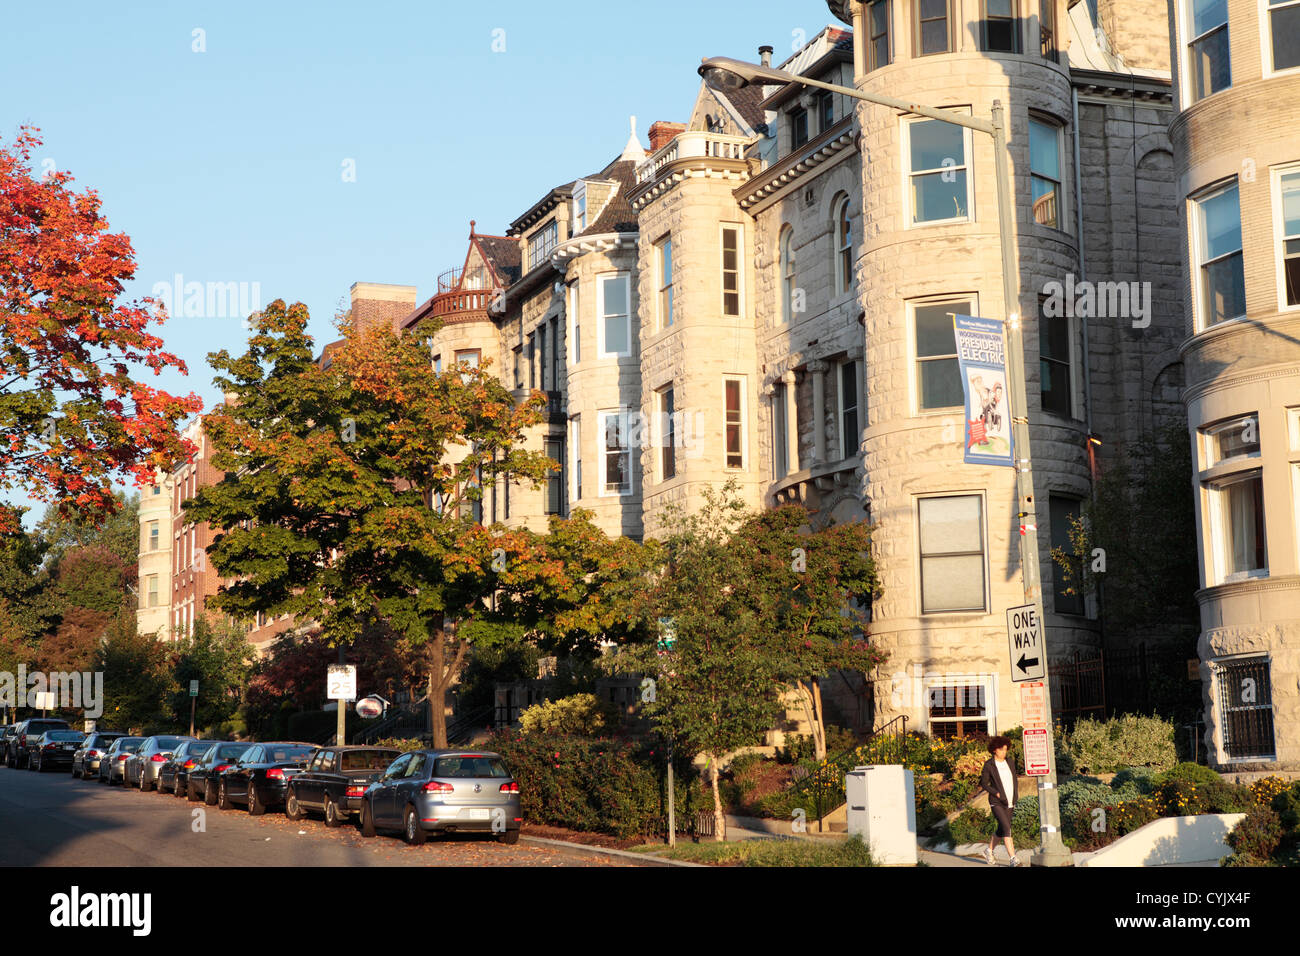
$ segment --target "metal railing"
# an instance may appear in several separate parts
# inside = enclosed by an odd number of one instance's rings
[[[699,131],[684,131],[641,164],[636,171],[638,185],[649,182],[656,178],[664,167],[681,159],[708,158],[742,160],[747,141],[745,137]]]

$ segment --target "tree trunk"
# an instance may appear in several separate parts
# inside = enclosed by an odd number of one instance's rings
[[[820,688],[820,682],[818,678],[814,677],[811,682],[816,717],[814,725],[814,737],[817,760],[824,760],[827,755],[826,729],[824,719],[824,712]]]
[[[817,760],[826,758],[825,733],[821,720],[819,690],[816,697],[802,681],[797,681],[795,685],[799,693],[804,710],[809,723],[814,745],[814,755]],[[816,691],[816,683],[810,681]]]
[[[430,635],[427,653],[428,679],[428,695],[431,713],[431,731],[434,748],[447,748],[446,693],[457,675],[466,655],[467,643],[457,638],[451,661],[447,662],[447,638],[445,626],[440,623]]]
[[[717,754],[709,754],[711,771],[710,778],[714,804],[715,842],[724,842],[726,824],[720,795],[719,782],[719,768]]]

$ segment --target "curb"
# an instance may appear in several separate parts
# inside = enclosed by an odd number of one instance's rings
[[[521,834],[519,842],[545,846],[567,852],[589,854],[594,853],[637,861],[643,865],[673,867],[699,867],[710,868],[706,865],[685,861],[672,860],[654,856],[648,853],[634,853],[627,851],[575,843],[547,838],[530,836]]]

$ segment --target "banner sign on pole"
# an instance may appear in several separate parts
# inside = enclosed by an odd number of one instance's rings
[[[957,353],[966,404],[964,446],[966,463],[1015,467],[1011,427],[1003,326],[1000,321],[969,316],[953,315]]]

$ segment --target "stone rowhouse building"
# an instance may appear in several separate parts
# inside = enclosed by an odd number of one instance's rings
[[[734,477],[754,507],[796,500],[833,521],[873,520],[885,591],[873,609],[873,634],[892,657],[870,707],[844,716],[861,727],[906,714],[911,728],[939,734],[1006,729],[1021,721],[1007,661],[1004,608],[1022,603],[1013,472],[962,464],[962,399],[949,312],[1004,317],[991,140],[794,83],[720,93],[701,85],[686,124],[653,123],[648,155],[635,140],[602,171],[552,189],[496,237],[471,231],[466,260],[402,326],[427,313],[449,318],[434,347],[437,362],[495,360],[498,374],[522,396],[535,387],[549,396],[549,416],[533,438],[562,466],[542,489],[503,484],[484,503],[483,519],[544,529],[546,516],[588,507],[608,534],[655,535],[670,502],[696,507],[703,489]],[[1065,595],[1049,555],[1105,466],[1182,415],[1182,310],[1172,154],[1167,132],[1172,100],[1164,3],[877,0],[868,4],[830,2],[830,10],[857,31],[829,26],[781,65],[794,73],[988,117],[994,97],[1009,108],[1016,214],[1014,227],[1025,336],[1045,603],[1054,654],[1093,650],[1100,642],[1094,607]],[[1060,313],[1047,301],[1055,284],[1102,293]]]
[[[1300,769],[1300,174],[1300,2],[1171,0],[1177,112],[1170,128],[1175,152],[1186,302],[1181,350],[1186,369],[1185,399],[1195,472],[1193,476],[1201,566],[1199,655],[1205,691],[1206,749],[1220,770]]]
[[[212,447],[203,428],[203,416],[197,416],[184,427],[181,435],[196,445],[195,457],[167,473],[159,473],[154,484],[142,491],[140,513],[140,599],[137,614],[137,631],[170,642],[192,632],[195,620],[202,614],[217,615],[206,607],[206,600],[217,593],[224,579],[206,562],[206,551],[216,536],[207,524],[186,522],[181,503],[194,496],[198,489],[221,481],[224,473],[211,465]],[[351,307],[355,321],[367,325],[378,323],[392,324],[409,313],[416,300],[416,287],[357,282],[351,289]],[[289,614],[273,618],[258,614],[254,619],[242,622],[249,642],[260,655],[265,653],[273,640],[296,624]],[[335,342],[323,348],[320,361],[328,364]]]

